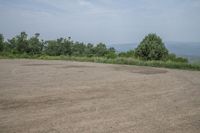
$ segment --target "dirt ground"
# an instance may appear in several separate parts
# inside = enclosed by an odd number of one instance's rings
[[[200,133],[200,72],[194,71],[175,70],[135,66],[117,65],[63,61],[22,60],[3,60],[0,60],[0,133],[91,133]]]

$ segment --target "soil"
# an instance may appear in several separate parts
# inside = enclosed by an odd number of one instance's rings
[[[0,59],[0,133],[91,133],[200,133],[200,71],[194,71],[176,70],[168,69],[136,66],[118,65],[91,63],[64,61],[51,61],[37,60],[15,59],[11,60],[7,59]]]

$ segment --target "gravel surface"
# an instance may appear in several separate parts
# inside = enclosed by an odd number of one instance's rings
[[[200,72],[147,67],[90,63],[63,61],[50,61],[36,60],[14,59],[13,60],[1,59],[0,62],[0,133],[91,133],[200,133]]]

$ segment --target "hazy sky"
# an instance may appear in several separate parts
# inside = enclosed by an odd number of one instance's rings
[[[32,36],[36,32],[41,33],[41,37],[45,39],[54,39],[58,37],[62,37],[71,36],[73,40],[96,43],[98,42],[113,43],[124,43],[139,42],[147,33],[156,33],[162,37],[164,41],[198,42],[200,42],[200,0],[0,0],[0,32],[4,34],[7,39],[23,31],[25,31]]]

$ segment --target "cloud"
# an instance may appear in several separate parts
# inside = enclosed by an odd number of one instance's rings
[[[93,5],[90,1],[84,0],[80,0],[78,1],[79,5],[89,7],[93,7]]]
[[[55,38],[61,36],[71,36],[77,40],[89,42],[97,42],[101,41],[109,43],[118,42],[116,43],[127,42],[137,42],[146,34],[150,32],[155,32],[165,39],[163,40],[176,41],[200,41],[198,36],[200,33],[200,27],[198,26],[200,22],[199,11],[200,13],[200,0],[167,0],[169,1],[155,0],[115,0],[18,0],[20,1],[12,0],[0,1],[0,18],[1,16],[0,27],[1,30],[8,38],[19,32],[25,30],[30,33],[36,32],[40,32],[43,37],[49,39]]]

